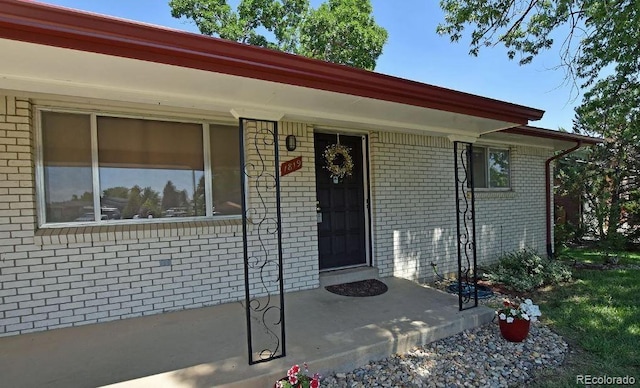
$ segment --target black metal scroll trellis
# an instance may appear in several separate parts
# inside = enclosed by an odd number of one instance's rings
[[[282,227],[279,171],[278,128],[277,122],[240,118],[240,150],[242,171],[245,175],[241,178],[245,295],[245,304],[247,331],[248,357],[250,365],[286,356],[285,339],[284,295],[282,256]]]
[[[473,144],[455,141],[454,145],[455,169],[455,185],[457,236],[458,270],[458,285],[459,307],[460,311],[478,306],[476,246],[475,219],[475,194],[473,178]]]

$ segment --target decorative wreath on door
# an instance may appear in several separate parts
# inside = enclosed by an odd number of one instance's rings
[[[331,173],[331,177],[341,179],[347,176],[352,176],[354,165],[353,160],[350,154],[351,148],[340,144],[338,137],[338,142],[339,143],[327,146],[324,152],[324,156],[326,164],[325,168]]]

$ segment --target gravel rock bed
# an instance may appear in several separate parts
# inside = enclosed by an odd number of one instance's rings
[[[485,386],[490,387],[508,387],[521,386],[532,382],[536,371],[546,368],[553,368],[562,364],[568,351],[568,346],[564,339],[539,322],[532,323],[528,337],[522,343],[512,343],[503,339],[500,333],[497,320],[491,323],[414,349],[408,353],[394,355],[386,359],[370,363],[349,373],[338,373],[324,377],[321,382],[323,387],[352,388],[379,387],[436,387],[440,388]],[[494,295],[486,299],[480,299],[479,303],[493,308],[501,305],[503,300],[511,296],[494,291]],[[445,281],[429,284],[433,287],[445,291],[449,283]]]
[[[370,363],[349,373],[339,373],[324,377],[321,381],[323,387],[355,388],[374,387],[468,387],[482,386],[499,387],[521,386],[531,382],[536,371],[545,368],[554,368],[562,363],[568,351],[568,345],[561,337],[539,322],[533,323],[528,337],[521,343],[511,343],[501,337],[497,321],[417,348],[405,354],[397,354],[383,360]]]

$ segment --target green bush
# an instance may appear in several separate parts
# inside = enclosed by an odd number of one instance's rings
[[[573,244],[581,242],[585,235],[585,231],[583,227],[579,226],[576,226],[569,222],[564,223],[558,223],[554,225],[554,251],[557,252]]]
[[[525,248],[514,252],[506,254],[499,259],[498,263],[488,268],[484,275],[487,280],[495,283],[499,283],[512,290],[520,292],[529,291],[548,284],[556,284],[571,279],[571,269],[561,262],[541,257],[536,251],[529,248]]]

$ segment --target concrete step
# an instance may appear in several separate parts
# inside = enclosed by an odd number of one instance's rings
[[[432,342],[455,335],[465,330],[474,328],[491,322],[495,314],[493,310],[483,306],[467,310],[450,319],[442,321],[434,325],[424,326],[418,326],[410,328],[406,325],[394,335],[389,335],[385,338],[381,338],[372,325],[357,328],[344,336],[345,341],[351,344],[348,348],[338,349],[330,355],[325,357],[307,357],[303,359],[309,364],[311,373],[318,372],[322,375],[342,372],[346,373],[371,362],[384,359],[394,354],[401,354],[406,353],[419,346],[423,346]],[[280,368],[275,367],[276,363],[272,362],[275,366],[259,375],[248,377],[239,381],[221,385],[220,388],[271,387],[278,379],[287,374],[284,372],[293,364],[298,363],[297,359],[289,357],[279,360]],[[288,364],[281,360],[291,360]],[[373,342],[370,338],[376,338]]]
[[[354,298],[339,296],[321,289],[287,294],[287,356],[265,363],[248,366],[245,355],[241,336],[225,332],[229,338],[237,339],[239,343],[235,357],[215,361],[116,384],[108,388],[143,388],[150,387],[167,388],[206,387],[226,388],[271,387],[294,364],[308,363],[311,371],[326,375],[336,372],[348,372],[369,362],[386,358],[395,353],[405,353],[414,348],[489,322],[494,318],[494,310],[482,306],[460,312],[457,307],[457,297],[433,289],[422,287],[406,280],[394,278],[382,278],[389,288],[387,293],[371,298]]]
[[[355,267],[357,268],[352,268],[329,271],[321,272],[320,275],[320,286],[324,287],[337,284],[347,283],[371,279],[377,279],[379,275],[377,267]]]

